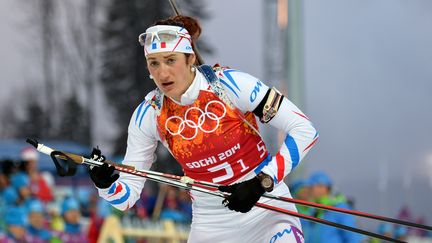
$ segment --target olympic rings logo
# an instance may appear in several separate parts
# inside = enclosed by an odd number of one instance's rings
[[[187,110],[184,115],[184,119],[179,116],[172,116],[167,119],[165,123],[165,128],[172,136],[179,135],[186,140],[191,140],[195,138],[198,134],[199,130],[206,133],[211,133],[215,131],[219,127],[220,121],[226,114],[226,108],[224,104],[219,101],[215,100],[207,103],[204,111],[197,107],[192,107]],[[209,111],[209,106],[212,104],[216,104],[222,107],[223,114],[219,116],[213,112]],[[192,120],[188,119],[188,115],[193,110],[199,111],[199,115],[196,122]],[[170,121],[175,122],[174,120],[180,121],[176,131],[172,131],[168,128],[168,124]],[[203,128],[203,124],[207,124],[206,123],[207,118],[211,120],[216,122],[214,127],[210,129]],[[193,136],[187,137],[182,134],[182,133],[187,127],[195,130],[194,131]]]

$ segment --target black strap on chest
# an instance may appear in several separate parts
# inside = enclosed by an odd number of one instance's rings
[[[218,80],[218,78],[215,73],[213,69],[210,65],[203,64],[203,65],[198,66],[197,68],[204,76],[209,83],[211,83],[217,80]]]

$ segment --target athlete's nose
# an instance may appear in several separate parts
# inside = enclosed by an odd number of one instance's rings
[[[159,70],[159,76],[161,80],[159,81],[166,81],[169,77],[169,67],[167,65],[163,64],[162,64]]]

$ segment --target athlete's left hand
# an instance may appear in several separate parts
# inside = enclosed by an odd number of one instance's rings
[[[223,192],[232,193],[227,197],[226,197],[222,203],[230,209],[239,212],[245,213],[251,210],[255,204],[264,193],[265,191],[261,184],[260,180],[256,176],[254,178],[246,181],[227,186],[219,186],[218,189]]]

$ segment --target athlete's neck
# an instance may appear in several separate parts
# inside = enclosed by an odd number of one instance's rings
[[[181,103],[181,98],[184,94],[190,87],[191,85],[194,81],[196,77],[196,73],[195,72],[191,72],[189,76],[186,80],[187,80],[186,82],[187,84],[185,90],[180,94],[182,95],[178,95],[170,97],[173,100],[179,103]]]
[[[192,80],[191,84],[189,85],[187,90],[177,99],[170,97],[174,102],[180,105],[189,105],[193,103],[199,95],[199,91],[201,86],[201,79],[204,78],[201,73],[197,71],[197,72],[194,73],[194,77]]]

